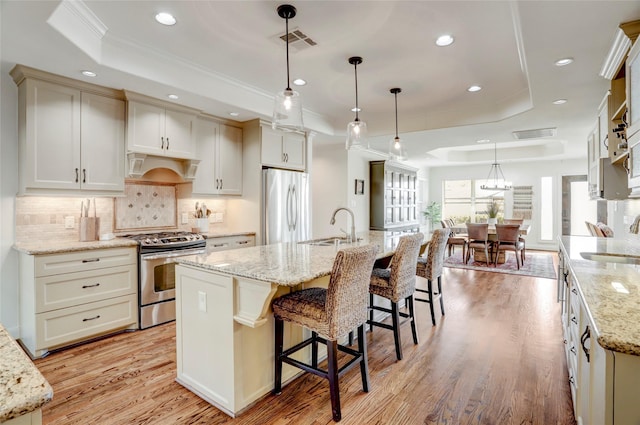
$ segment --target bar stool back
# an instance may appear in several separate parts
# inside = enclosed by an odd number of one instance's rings
[[[411,235],[403,236],[399,239],[398,245],[387,269],[374,268],[372,272],[369,289],[370,297],[370,306],[368,323],[373,330],[373,326],[393,330],[397,360],[402,360],[402,351],[400,333],[400,317],[408,318],[411,324],[414,343],[418,344],[418,340],[413,307],[413,295],[415,291],[416,269],[416,264],[421,244],[424,237],[422,233],[416,233]],[[381,311],[391,314],[392,325],[382,322],[374,321],[374,311]],[[391,303],[391,308],[374,305],[374,295],[389,299]],[[408,314],[399,312],[398,302],[404,299],[409,311]]]
[[[416,274],[421,277],[427,279],[427,289],[416,288],[417,292],[425,293],[428,299],[415,298],[415,301],[427,302],[430,306],[432,325],[436,325],[434,309],[434,303],[439,299],[441,310],[441,314],[444,315],[444,308],[442,294],[441,277],[443,270],[444,259],[443,258],[450,232],[449,228],[439,229],[434,231],[429,245],[429,250],[426,258],[418,257],[417,264]],[[432,282],[437,279],[437,292],[433,291]]]
[[[358,247],[345,249],[338,252],[334,261],[328,288],[309,288],[287,294],[274,300],[272,305],[275,319],[275,378],[273,394],[281,394],[282,384],[282,364],[286,363],[329,380],[332,410],[334,422],[341,421],[341,412],[338,381],[340,376],[360,363],[363,391],[368,392],[369,382],[366,343],[364,336],[364,324],[367,319],[367,296],[370,276],[378,249],[374,244]],[[285,351],[283,346],[284,328],[284,320],[308,328],[312,333],[311,337]],[[358,331],[358,351],[337,344],[338,339],[357,327]],[[326,370],[318,368],[318,342],[326,344],[328,365]],[[293,354],[311,344],[311,365],[293,358]],[[351,356],[350,360],[340,369],[337,360],[337,349]]]

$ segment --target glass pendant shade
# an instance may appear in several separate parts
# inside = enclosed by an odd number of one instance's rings
[[[272,127],[274,130],[295,131],[304,131],[302,115],[302,107],[301,98],[298,92],[294,91],[288,88],[280,92],[276,93],[272,121]]]
[[[362,58],[355,56],[348,59],[350,64],[354,65],[355,83],[355,110],[356,114],[355,119],[348,124],[347,129],[347,135],[345,147],[347,149],[357,148],[368,149],[369,147],[367,139],[367,127],[366,123],[360,120],[358,116],[360,109],[358,106],[358,96],[357,73],[357,65],[362,64]]]
[[[276,93],[274,100],[274,106],[272,120],[272,127],[274,130],[295,131],[304,131],[302,115],[302,102],[299,93],[290,89],[289,56],[289,39],[288,20],[296,16],[296,7],[285,4],[278,6],[277,11],[278,15],[286,21],[286,30],[285,34],[286,40],[287,87],[283,91]]]
[[[407,159],[407,154],[405,149],[405,145],[397,135],[394,139],[390,140],[389,145],[389,154],[392,159],[400,161],[403,161]]]
[[[395,115],[396,133],[394,139],[390,140],[389,145],[388,153],[391,159],[402,161],[407,160],[407,155],[405,147],[405,143],[402,142],[398,135],[398,119],[397,98],[397,94],[401,92],[401,88],[393,88],[389,90],[395,97]]]

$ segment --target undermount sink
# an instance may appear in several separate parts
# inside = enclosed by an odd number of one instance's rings
[[[597,253],[591,252],[581,252],[580,255],[585,259],[593,261],[616,263],[631,264],[640,265],[640,257],[633,256],[629,256],[618,254]]]
[[[339,244],[349,243],[349,240],[345,237],[332,237],[328,238],[313,240],[298,242],[301,244],[321,246],[334,246],[337,240]],[[362,238],[357,238],[358,242]]]

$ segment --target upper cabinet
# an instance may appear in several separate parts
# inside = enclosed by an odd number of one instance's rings
[[[127,151],[132,152],[183,159],[195,159],[195,123],[198,111],[165,102],[130,92],[126,92],[128,103],[127,136]]]
[[[282,132],[277,130],[273,130],[269,124],[261,124],[261,156],[263,165],[296,170],[305,170],[306,166],[306,138],[304,134],[293,132]]]
[[[243,168],[242,153],[242,129],[225,124],[204,116],[198,118],[196,124],[196,151],[197,157],[200,161],[192,189],[195,194],[242,195],[242,172]]]
[[[18,65],[10,73],[18,86],[19,106],[19,185],[21,194],[47,194],[56,193],[60,190],[76,190],[116,194],[124,192],[124,155],[125,105],[121,92],[61,77]]]

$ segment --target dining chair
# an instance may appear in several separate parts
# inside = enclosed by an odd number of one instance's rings
[[[441,314],[444,315],[444,307],[442,293],[441,276],[442,276],[444,261],[444,255],[451,230],[447,228],[443,229],[438,229],[434,231],[429,245],[429,250],[426,258],[422,257],[418,257],[416,271],[416,275],[421,277],[427,279],[427,289],[422,289],[416,286],[416,292],[425,293],[427,298],[426,299],[414,297],[415,301],[425,302],[429,304],[432,322],[433,327],[436,325],[434,303],[439,300],[440,304]],[[433,282],[437,280],[437,291],[433,291]]]
[[[462,246],[462,258],[464,259],[466,254],[467,244],[468,244],[467,235],[461,234],[456,233],[451,230],[450,235],[447,242],[448,254],[449,258],[455,251],[455,246]],[[451,229],[456,225],[452,219],[446,219],[441,221],[443,228]]]
[[[282,365],[286,363],[326,379],[329,383],[333,420],[337,422],[341,420],[341,413],[339,387],[339,378],[359,363],[364,393],[369,391],[369,381],[366,339],[364,335],[364,324],[367,319],[367,296],[370,276],[378,249],[374,244],[337,251],[327,289],[315,287],[289,293],[274,300],[272,305],[275,322],[275,373],[273,394],[280,394],[282,390]],[[311,337],[284,351],[284,320],[311,330]],[[337,343],[338,339],[356,328],[358,329],[358,348],[355,350]],[[318,368],[318,341],[327,345],[327,370]],[[311,364],[305,363],[293,357],[293,354],[311,344]],[[338,349],[352,358],[340,368],[337,359]]]
[[[524,219],[520,218],[508,218],[503,219],[503,224],[517,224],[521,226],[524,222]],[[522,256],[523,259],[526,259],[526,242],[525,238],[521,235],[519,235],[519,240],[523,243]]]
[[[602,236],[605,237],[614,237],[614,234],[613,229],[606,224],[602,222],[596,222],[596,227],[602,232]]]
[[[485,254],[485,262],[488,267],[490,262],[489,248],[491,247],[491,243],[488,239],[488,223],[466,223],[467,228],[468,240],[467,251],[465,259],[465,263],[468,263],[472,250],[475,256],[475,249],[483,249]]]
[[[494,265],[497,265],[500,251],[513,251],[516,256],[517,268],[520,269],[521,263],[524,263],[523,251],[524,245],[519,239],[520,224],[496,224],[496,233],[497,239],[495,243],[495,260]]]
[[[416,269],[418,255],[424,236],[421,232],[400,237],[397,248],[387,269],[374,268],[371,274],[369,289],[370,298],[369,305],[369,319],[367,323],[372,331],[374,326],[385,328],[393,331],[397,359],[402,360],[402,349],[400,333],[400,317],[407,318],[411,325],[414,344],[418,344],[418,339],[414,314],[413,296],[415,291]],[[390,325],[384,322],[374,321],[374,311],[382,311],[391,315],[392,324]],[[391,305],[391,309],[374,304],[374,295],[388,299]],[[398,303],[403,299],[409,313],[400,312]]]

